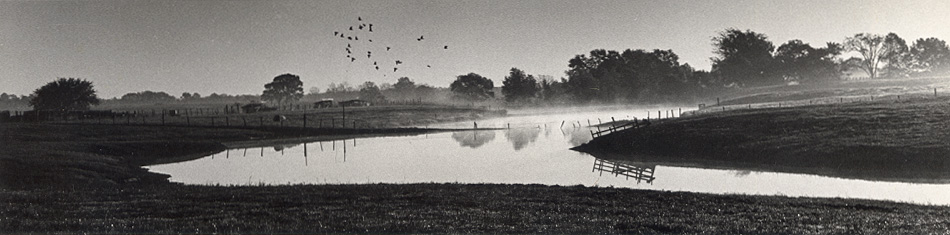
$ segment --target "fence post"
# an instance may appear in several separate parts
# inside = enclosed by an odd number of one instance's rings
[[[229,117],[227,116],[225,117],[226,121],[226,127],[229,127],[230,126],[229,121]]]
[[[247,127],[247,124],[246,117],[242,116],[243,124],[244,127]]]
[[[186,114],[186,123],[188,126],[192,126],[190,124],[190,116],[187,116]]]
[[[307,126],[307,115],[305,112],[303,115],[303,128],[306,128]]]
[[[163,109],[162,112],[161,121],[161,123],[164,127],[165,123],[165,120],[166,110]]]
[[[260,123],[259,126],[263,127],[263,116],[260,116],[259,119]]]

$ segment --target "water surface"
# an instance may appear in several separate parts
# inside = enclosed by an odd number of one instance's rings
[[[645,189],[717,193],[880,199],[928,204],[950,205],[950,184],[922,184],[845,179],[812,175],[766,172],[678,167],[598,159],[589,155],[573,151],[568,148],[590,141],[591,128],[585,127],[589,118],[594,125],[597,119],[625,119],[629,116],[644,116],[645,110],[550,113],[542,115],[517,115],[510,117],[479,121],[479,127],[505,127],[511,124],[512,129],[450,132],[415,136],[367,138],[305,143],[230,150],[192,161],[150,166],[150,170],[171,175],[171,181],[189,184],[220,184],[224,185],[310,183],[329,184],[368,183],[500,183],[605,186]],[[465,127],[473,122],[444,123],[440,127]]]

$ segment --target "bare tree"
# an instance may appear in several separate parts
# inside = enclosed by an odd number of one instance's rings
[[[845,38],[844,47],[846,51],[855,51],[860,53],[862,57],[860,68],[867,72],[872,79],[877,77],[878,69],[881,65],[884,56],[890,54],[894,51],[901,48],[898,41],[880,35],[867,33],[859,33],[852,37]]]

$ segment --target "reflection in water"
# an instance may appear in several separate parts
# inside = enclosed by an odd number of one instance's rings
[[[495,138],[495,131],[491,130],[485,131],[466,131],[456,132],[452,133],[451,137],[457,141],[460,145],[464,147],[477,148],[489,142]]]
[[[565,137],[569,137],[568,142],[573,146],[578,146],[585,143],[589,142],[592,138],[589,128],[565,128],[561,130]]]
[[[539,128],[532,128],[518,128],[507,130],[505,134],[506,138],[511,142],[515,150],[520,150],[527,146],[527,144],[531,143],[536,141],[541,131]]]
[[[277,145],[273,146],[274,150],[277,151],[282,151],[286,148],[289,148],[294,147],[299,145],[301,144],[284,144],[282,145]]]
[[[599,171],[601,176],[605,172],[612,173],[616,176],[624,175],[626,179],[635,178],[638,184],[642,181],[652,184],[655,177],[653,176],[656,165],[640,165],[621,162],[605,160],[596,157],[593,167],[592,172]]]

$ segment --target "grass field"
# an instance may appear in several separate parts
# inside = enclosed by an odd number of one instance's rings
[[[850,178],[913,182],[944,183],[950,182],[950,97],[937,97],[836,104],[795,106],[781,108],[747,109],[696,115],[656,123],[646,128],[616,132],[596,139],[577,149],[612,159],[623,159],[671,164],[704,163],[725,168],[758,168],[776,171],[817,174]]]
[[[401,135],[433,131],[415,128],[393,128],[410,119],[420,122],[440,122],[466,120],[482,117],[504,115],[504,111],[434,106],[423,107],[411,106],[373,107],[358,108],[348,112],[349,120],[376,120],[373,128],[361,127],[315,127],[302,128],[302,119],[299,125],[294,118],[288,118],[283,127],[271,123],[265,126],[243,125],[222,126],[196,121],[189,125],[136,123],[122,124],[99,124],[95,122],[51,123],[0,123],[0,142],[5,144],[0,153],[0,186],[13,187],[24,187],[56,185],[108,185],[166,183],[167,176],[148,172],[140,167],[148,163],[166,162],[170,159],[188,159],[207,155],[226,149],[226,144],[246,143],[250,141],[284,141],[288,139],[307,138],[311,141],[352,138],[357,135]],[[278,112],[290,117],[302,117],[302,112]],[[156,117],[147,117],[146,120],[154,121]]]
[[[350,138],[355,135],[408,134],[428,131],[420,129],[368,129],[193,126],[1,123],[0,128],[0,203],[0,232],[183,233],[276,233],[280,232],[351,233],[659,233],[706,232],[725,233],[941,233],[950,230],[950,207],[917,205],[880,201],[822,198],[794,198],[778,196],[721,195],[624,189],[526,185],[475,185],[441,184],[383,185],[192,186],[167,183],[166,176],[148,172],[139,166],[151,162],[203,156],[232,144],[253,141],[282,141],[295,138]],[[920,99],[897,102],[864,103],[724,112],[663,121],[636,132],[618,132],[599,138],[592,143],[629,143],[630,138],[651,139],[638,149],[658,155],[673,154],[696,157],[698,152],[711,151],[713,157],[764,165],[792,160],[815,161],[801,156],[824,158],[844,151],[901,149],[907,153],[932,152],[921,157],[902,157],[911,166],[940,165],[950,133],[946,135],[948,99]],[[889,155],[866,151],[852,153],[835,162],[849,163],[870,153],[865,164],[891,163]],[[497,114],[474,110],[467,112],[447,111],[433,121],[449,121]],[[431,109],[424,112],[405,110],[409,119],[431,115]],[[624,144],[598,146],[606,150],[632,151]],[[939,176],[948,174],[946,170],[925,173]],[[367,118],[380,112],[367,112]]]
[[[950,207],[917,205],[864,200],[801,198],[770,196],[719,195],[622,189],[531,185],[481,185],[435,184],[385,185],[324,185],[215,187],[211,186],[174,186],[69,190],[0,191],[0,198],[6,205],[0,208],[0,232],[178,233],[572,233],[771,233],[794,234],[817,233],[868,233],[872,234],[943,233],[950,229]]]

